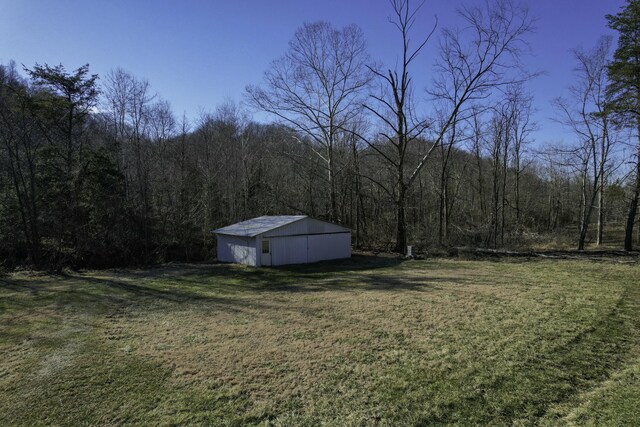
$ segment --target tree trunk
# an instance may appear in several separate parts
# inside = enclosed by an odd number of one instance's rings
[[[628,215],[626,225],[625,232],[624,249],[627,251],[633,251],[633,230],[638,204],[638,200],[640,197],[640,142],[639,140],[638,151],[639,156],[636,162],[636,173],[635,186],[629,207]]]
[[[506,222],[506,207],[508,202],[506,193],[507,185],[508,163],[508,150],[509,134],[505,131],[505,141],[503,154],[502,171],[502,187],[501,191],[502,195],[501,220],[501,246],[504,247],[505,226]]]
[[[355,247],[358,248],[360,247],[360,224],[361,220],[360,216],[361,206],[361,202],[360,175],[358,157],[357,147],[354,138],[352,142],[352,150],[354,165],[354,174],[355,198],[355,227],[356,231],[355,240]]]
[[[520,231],[520,216],[521,218],[520,205],[520,155],[519,148],[516,148],[515,161],[515,199],[516,221],[516,229]]]
[[[395,250],[399,253],[404,253],[407,243],[406,216],[406,187],[404,182],[399,182],[398,189],[398,195],[396,203],[397,205],[397,233],[396,246]]]
[[[448,202],[448,175],[446,172],[446,165],[443,165],[441,176],[440,189],[439,221],[439,227],[438,242],[440,246],[444,246],[448,238],[447,233],[447,220],[448,216],[447,212]]]
[[[640,118],[637,125],[638,129],[638,140],[636,164],[636,173],[635,186],[629,208],[625,231],[624,249],[627,251],[633,251],[633,230],[638,204],[638,200],[640,197]]]
[[[577,250],[584,250],[584,245],[586,237],[588,224],[587,205],[587,170],[586,172],[587,165],[584,165],[582,173],[582,183],[581,204],[580,229],[578,246]]]
[[[626,225],[625,232],[624,249],[627,251],[633,251],[633,230],[638,203],[638,199],[640,196],[640,179],[636,179],[636,188],[630,204],[629,209]]]
[[[328,175],[330,195],[330,210],[329,215],[331,221],[337,221],[337,213],[336,192],[335,183],[334,168],[333,149],[330,145],[328,155]]]
[[[498,225],[499,201],[499,192],[497,162],[494,166],[493,187],[493,208],[492,217],[493,239],[493,248],[497,248]]]
[[[598,247],[603,244],[603,239],[604,217],[604,186],[605,182],[604,171],[601,166],[600,173],[600,181],[598,195],[598,212],[597,235],[597,239],[596,243]]]
[[[483,159],[481,157],[480,153],[478,148],[476,154],[476,158],[478,169],[478,194],[480,207],[481,221],[485,220],[487,215],[486,208],[485,198],[484,193],[484,178],[482,164]]]
[[[448,192],[449,186],[449,161],[453,146],[455,142],[456,134],[456,122],[452,126],[451,135],[448,147],[444,150],[444,145],[440,144],[442,156],[441,162],[440,191],[439,227],[439,245],[444,247],[448,242],[448,233],[449,223],[448,225],[449,214],[448,210],[449,204],[449,196]]]

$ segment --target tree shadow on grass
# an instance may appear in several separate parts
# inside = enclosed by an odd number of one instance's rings
[[[350,258],[317,262],[309,264],[300,264],[271,267],[253,267],[230,263],[172,263],[146,269],[119,269],[107,270],[119,274],[124,274],[132,277],[155,278],[163,278],[187,275],[220,276],[254,277],[273,276],[275,272],[303,275],[345,273],[394,267],[402,264],[405,261],[398,257],[380,257],[365,255],[355,255]]]
[[[28,279],[14,279],[10,281],[3,280],[0,287],[9,290],[9,294],[0,292],[0,314],[27,309],[35,309],[46,306],[53,306],[63,309],[73,308],[95,313],[112,311],[130,307],[145,307],[150,309],[166,307],[167,304],[179,305],[184,304],[201,305],[205,304],[211,308],[220,309],[227,309],[247,305],[246,301],[236,298],[218,296],[186,291],[179,286],[164,289],[148,285],[141,281],[134,283],[122,280],[107,278],[99,278],[82,275],[68,275],[63,278],[50,280],[38,279],[37,284]]]
[[[455,281],[461,283],[468,281],[466,277],[431,277],[405,274],[403,269],[404,261],[398,258],[381,258],[370,256],[357,256],[350,259],[324,262],[313,264],[284,266],[268,268],[257,268],[228,264],[177,265],[163,267],[162,271],[150,271],[147,276],[139,275],[140,279],[152,278],[162,280],[165,289],[173,284],[194,292],[214,293],[225,295],[259,294],[281,292],[295,293],[299,292],[346,291],[360,291],[375,290],[398,291],[435,289],[434,283]]]
[[[6,310],[37,307],[52,304],[63,307],[75,307],[94,312],[111,311],[129,306],[143,307],[147,310],[186,306],[192,309],[238,311],[245,309],[283,309],[281,304],[268,302],[268,295],[301,293],[386,291],[391,292],[420,291],[437,291],[439,282],[466,282],[469,278],[459,277],[446,278],[404,274],[403,269],[393,270],[403,264],[402,259],[367,256],[355,256],[350,259],[272,268],[254,268],[229,264],[170,264],[148,270],[113,270],[106,272],[69,274],[59,277],[45,277],[2,280],[0,287],[10,290],[8,294],[0,294],[0,313]]]
[[[372,270],[396,267],[406,262],[398,256],[392,256],[382,257],[367,255],[353,255],[352,258],[324,261],[308,264],[298,264],[272,267],[268,267],[267,270],[284,271],[282,272],[309,274],[323,274],[341,272],[357,272],[365,270]]]

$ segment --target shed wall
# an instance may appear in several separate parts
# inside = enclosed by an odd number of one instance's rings
[[[271,250],[271,261],[274,266],[280,265],[308,263],[307,252],[307,236],[286,236],[284,237],[274,237],[270,238]]]
[[[276,266],[281,265],[308,263],[334,259],[349,258],[351,254],[351,230],[336,224],[310,218],[303,218],[284,226],[265,232],[254,237],[217,234],[218,257],[219,261],[240,263],[259,267],[264,260],[266,265]],[[270,239],[270,254],[262,254],[262,239]]]
[[[217,235],[217,247],[218,259],[219,261],[240,263],[253,266],[256,266],[256,239],[251,237],[243,237],[224,235]]]
[[[294,236],[270,237],[271,253],[271,262],[273,266],[316,262],[326,260],[348,258],[351,256],[351,234],[347,232],[340,233]]]
[[[350,231],[345,233],[308,235],[308,245],[307,262],[315,262],[323,260],[339,259],[351,257],[351,235]]]
[[[305,218],[279,228],[263,233],[262,237],[268,238],[269,237],[281,236],[302,235],[312,234],[331,233],[346,232],[350,231],[349,229],[338,225],[310,218]]]

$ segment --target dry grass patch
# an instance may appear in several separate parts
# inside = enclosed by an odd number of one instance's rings
[[[387,259],[357,258],[349,262],[260,270],[228,265],[167,266],[149,271],[129,270],[77,274],[66,278],[39,278],[37,283],[15,275],[0,292],[2,328],[0,338],[0,421],[24,425],[35,423],[74,424],[80,420],[95,423],[257,425],[419,425],[439,423],[472,424],[522,424],[606,421],[615,408],[640,404],[635,378],[639,356],[632,350],[640,341],[639,289],[637,267],[572,261],[520,262],[453,261],[449,260],[401,262]],[[590,403],[594,394],[623,397],[599,406]]]

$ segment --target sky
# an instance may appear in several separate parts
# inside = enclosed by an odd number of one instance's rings
[[[386,66],[395,65],[401,47],[397,31],[387,20],[391,10],[387,0],[175,0],[0,0],[0,63],[15,62],[31,68],[35,63],[63,64],[69,71],[89,62],[91,72],[102,76],[115,68],[123,68],[139,78],[146,78],[155,92],[170,102],[176,115],[195,119],[200,111],[211,111],[226,100],[242,101],[246,85],[261,83],[263,74],[273,60],[283,55],[295,30],[305,22],[324,20],[338,27],[354,23],[363,29],[371,56]],[[568,142],[573,136],[552,120],[555,115],[550,101],[566,92],[573,79],[574,60],[569,50],[577,47],[592,48],[601,36],[615,33],[607,28],[605,15],[618,13],[625,0],[524,0],[536,22],[536,31],[527,38],[533,53],[524,60],[530,69],[545,72],[527,85],[533,95],[539,129],[534,136],[537,144]],[[426,0],[420,11],[415,28],[415,40],[430,30],[437,16],[439,29],[461,25],[455,10],[460,6],[476,4],[485,0]],[[437,42],[428,44],[413,68],[417,97],[429,83],[429,74],[437,53]]]

